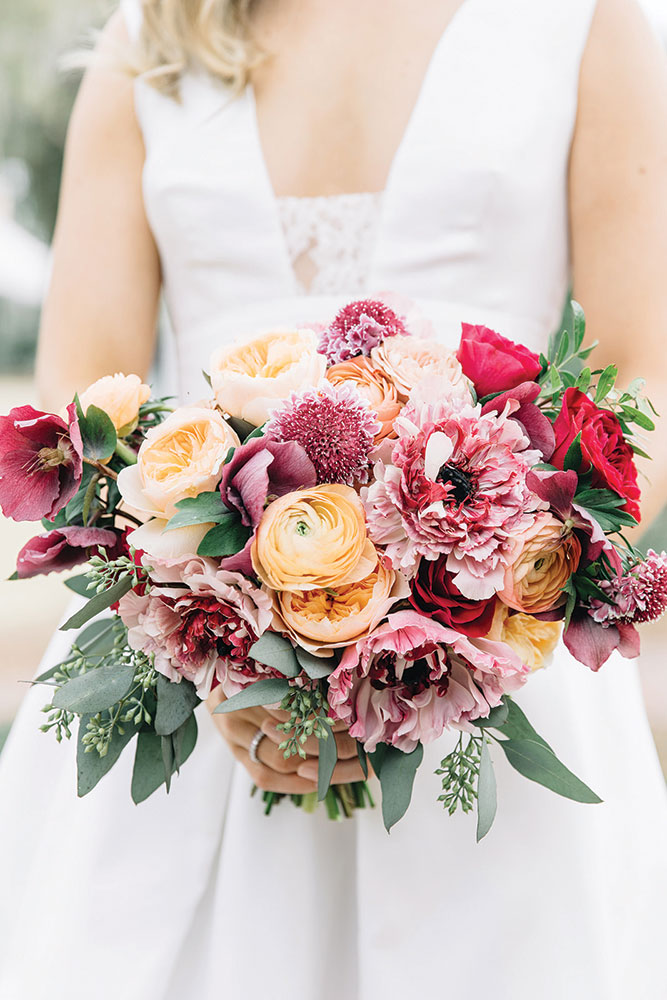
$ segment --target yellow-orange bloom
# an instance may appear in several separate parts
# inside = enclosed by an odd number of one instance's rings
[[[217,403],[224,412],[259,426],[265,422],[276,405],[294,392],[317,385],[326,372],[326,358],[317,352],[318,336],[310,329],[286,329],[266,332],[243,341],[237,341],[214,352],[210,362],[210,376]]]
[[[577,537],[550,513],[540,513],[531,527],[514,540],[504,578],[504,585],[498,596],[508,606],[519,611],[535,614],[555,608],[565,600],[563,589],[571,575],[577,569],[581,555],[581,545]]]
[[[404,577],[379,561],[372,573],[360,581],[328,590],[322,589],[277,593],[274,598],[276,610],[293,639],[305,648],[317,655],[327,655],[332,649],[352,643],[367,635],[389,611],[396,601],[409,595],[409,586]]]
[[[326,485],[295,491],[272,502],[266,510],[256,532],[251,549],[252,562],[256,573],[265,585],[275,591],[299,591],[338,587],[361,581],[373,571],[377,561],[376,549],[367,537],[363,506],[353,488],[338,484]]]
[[[150,398],[151,390],[136,374],[125,375],[119,372],[99,379],[88,387],[79,397],[84,414],[91,404],[106,412],[118,433],[128,434],[136,427],[140,406]]]
[[[452,394],[467,399],[471,399],[470,386],[454,353],[435,340],[409,336],[396,336],[387,339],[380,345],[371,351],[371,360],[395,385],[400,398],[405,401],[416,386],[428,376],[438,376],[449,384]]]
[[[215,488],[220,479],[222,466],[230,448],[239,446],[239,439],[217,410],[201,407],[184,407],[176,410],[162,423],[149,431],[139,450],[137,464],[126,468],[118,476],[118,486],[124,500],[135,510],[160,518],[170,518],[175,512],[175,504],[181,500]]]
[[[561,636],[562,622],[543,622],[530,615],[519,613],[511,614],[507,606],[498,600],[491,629],[487,638],[506,642],[532,671],[543,667],[546,659],[554,650]]]
[[[393,423],[402,408],[397,389],[392,380],[366,356],[360,356],[334,365],[326,373],[327,379],[335,385],[352,384],[368,402],[371,409],[376,415],[382,427],[375,437],[376,444],[393,433]]]

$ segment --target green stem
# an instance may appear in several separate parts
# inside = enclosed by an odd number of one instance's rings
[[[117,456],[128,465],[133,465],[137,463],[137,456],[133,449],[128,446],[125,442],[119,439],[114,450]]]

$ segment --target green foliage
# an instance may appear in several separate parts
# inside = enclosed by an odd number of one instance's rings
[[[201,700],[198,696],[194,685],[183,677],[178,683],[169,680],[160,673],[157,677],[156,687],[157,705],[154,722],[156,733],[160,736],[170,736],[186,723]]]
[[[285,734],[286,738],[280,745],[286,759],[296,754],[305,759],[306,755],[304,744],[309,737],[313,736],[320,740],[326,740],[330,731],[331,723],[328,717],[329,707],[322,684],[316,683],[308,687],[291,687],[283,698],[280,706],[282,710],[289,713],[289,718],[286,722],[277,724],[277,729]]]
[[[251,529],[243,524],[239,514],[235,512],[228,512],[223,519],[206,533],[197,550],[197,554],[213,558],[220,558],[236,554],[243,549],[251,534]]]
[[[72,678],[59,688],[53,696],[53,706],[80,715],[93,714],[111,709],[115,704],[126,696],[133,682],[134,663],[119,664],[107,657],[103,665]]]
[[[94,461],[104,462],[109,460],[113,455],[117,442],[117,434],[113,423],[105,411],[93,405],[89,406],[84,417],[77,399],[77,408],[79,412],[79,422],[83,443],[83,451],[85,458]]]
[[[369,754],[375,772],[380,782],[382,794],[382,812],[384,825],[387,832],[402,818],[409,806],[416,773],[423,760],[424,750],[423,745],[419,744],[410,752],[404,752],[393,746],[379,744],[375,752]]]
[[[278,633],[267,631],[249,648],[249,656],[261,664],[276,670],[283,676],[287,678],[295,678],[302,671],[294,648],[290,642]]]
[[[616,533],[624,526],[633,526],[637,523],[634,517],[622,509],[626,505],[626,500],[618,494],[611,490],[605,489],[584,488],[579,489],[575,497],[575,502],[586,510],[599,523],[601,528],[607,533]]]
[[[198,729],[195,715],[191,713],[183,724],[170,736],[161,736],[150,730],[143,730],[138,737],[132,777],[131,792],[133,801],[138,804],[144,801],[164,783],[169,792],[172,775],[177,772],[193,751],[197,739]]]
[[[283,700],[292,691],[287,680],[279,678],[265,678],[251,684],[216,707],[213,714],[223,714],[245,708],[275,704]]]
[[[497,794],[496,783],[492,760],[489,752],[487,740],[483,738],[481,746],[481,751],[477,785],[477,812],[478,816],[477,823],[476,839],[478,843],[490,830],[495,818],[497,807]]]
[[[451,817],[460,807],[464,813],[471,811],[476,800],[481,758],[481,748],[484,741],[484,736],[469,735],[466,742],[462,732],[453,751],[444,758],[435,773],[442,777],[442,793],[438,799]]]
[[[176,504],[177,512],[169,521],[165,529],[167,531],[186,526],[207,523],[223,523],[232,512],[225,505],[219,491],[202,492],[195,497],[183,499]]]
[[[81,609],[72,616],[61,626],[62,630],[76,629],[87,623],[89,620],[108,608],[131,590],[134,584],[131,576],[123,576],[116,584],[97,594]]]
[[[544,786],[564,797],[583,803],[595,804],[602,801],[595,793],[560,762],[551,749],[542,743],[527,739],[505,740],[498,741],[510,764],[520,773],[531,780]]]
[[[319,738],[318,775],[318,800],[322,801],[326,796],[330,786],[332,777],[337,761],[337,747],[335,737],[332,730],[332,723],[327,721]]]
[[[297,646],[294,650],[298,663],[302,669],[310,679],[315,680],[321,679],[329,676],[337,666],[338,660],[337,656],[325,657],[316,656],[301,647]]]

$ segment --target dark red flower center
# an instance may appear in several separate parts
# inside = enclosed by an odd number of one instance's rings
[[[473,483],[471,477],[459,467],[451,463],[442,466],[439,471],[436,480],[450,486],[450,494],[454,499],[459,504],[465,501],[473,492]]]
[[[388,687],[402,689],[402,693],[408,697],[414,697],[429,687],[433,687],[439,696],[446,694],[449,682],[449,663],[447,658],[445,675],[441,677],[436,677],[442,667],[436,651],[438,647],[434,644],[428,643],[405,654],[404,658],[410,665],[405,667],[400,678],[396,674],[397,653],[390,651],[384,651],[372,663],[369,672],[371,686],[377,690],[382,690]]]
[[[214,649],[222,656],[227,656],[235,660],[245,660],[248,656],[249,650],[256,640],[256,636],[246,621],[240,617],[237,611],[232,606],[219,602],[214,596],[190,596],[182,600],[164,599],[178,611],[181,619],[177,632],[184,657],[193,657],[208,656]]]

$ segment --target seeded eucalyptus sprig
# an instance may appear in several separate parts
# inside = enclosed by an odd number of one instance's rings
[[[276,727],[288,737],[278,747],[283,751],[286,759],[297,754],[304,759],[307,757],[304,745],[309,736],[314,736],[319,739],[328,739],[331,727],[328,718],[329,707],[321,681],[302,687],[292,687],[281,703],[281,710],[290,713],[290,719]]]

